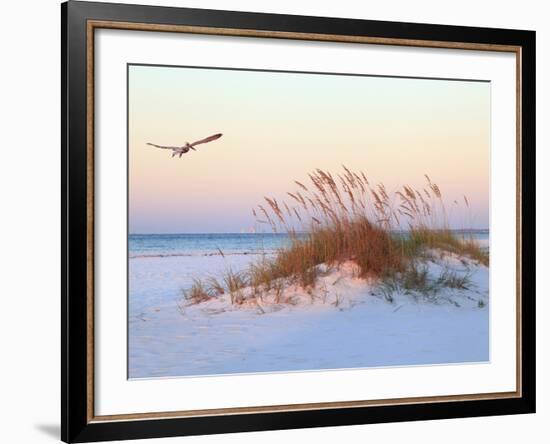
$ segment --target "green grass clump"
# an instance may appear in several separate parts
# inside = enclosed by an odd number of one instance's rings
[[[406,238],[402,239],[404,251],[408,256],[412,256],[417,255],[427,248],[439,249],[453,253],[462,256],[466,256],[486,266],[489,266],[489,253],[481,249],[477,243],[472,238],[458,237],[449,229],[430,229],[425,227],[411,228]]]

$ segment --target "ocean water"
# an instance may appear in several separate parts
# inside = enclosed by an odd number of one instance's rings
[[[264,253],[269,254],[290,244],[290,239],[288,235],[283,233],[213,233],[209,234],[129,234],[129,258],[193,256],[215,256],[223,254],[227,256],[236,255],[255,255]],[[455,230],[457,236],[471,237],[482,242],[483,246],[488,244],[489,230],[465,231]]]
[[[290,239],[287,234],[279,233],[212,233],[208,234],[129,234],[129,258],[152,257],[188,256],[202,256],[223,255],[272,253],[276,250],[290,244]]]

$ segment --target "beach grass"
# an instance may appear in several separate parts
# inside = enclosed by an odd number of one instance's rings
[[[192,304],[196,304],[207,301],[211,299],[216,296],[216,293],[212,291],[210,287],[208,286],[202,281],[198,279],[194,279],[191,288],[183,291],[183,296],[185,300]]]
[[[281,295],[285,285],[298,285],[305,289],[314,289],[321,264],[336,267],[343,262],[352,261],[358,266],[359,278],[377,279],[386,284],[387,300],[391,299],[389,281],[403,289],[429,293],[440,287],[466,288],[468,279],[447,273],[434,283],[429,281],[427,271],[418,264],[418,260],[436,250],[467,257],[484,265],[489,266],[489,256],[470,236],[458,236],[449,228],[447,210],[440,188],[426,175],[426,186],[419,190],[406,185],[395,192],[389,193],[383,184],[371,185],[365,173],[353,171],[344,166],[341,172],[335,175],[320,169],[310,172],[307,184],[295,180],[296,190],[287,193],[287,200],[280,201],[274,197],[265,196],[263,202],[251,211],[257,223],[268,227],[274,232],[284,232],[290,235],[290,245],[277,251],[273,258],[263,257],[239,273],[228,270],[220,280],[211,278],[204,282],[196,280],[187,294],[187,300],[197,303],[228,292],[233,304],[242,304],[245,298],[243,288],[252,289],[252,295],[261,299],[262,293],[274,289]],[[468,198],[464,197],[464,203],[469,210]]]

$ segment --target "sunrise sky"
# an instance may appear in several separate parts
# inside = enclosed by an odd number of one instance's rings
[[[130,65],[129,73],[129,233],[186,233],[241,232],[255,225],[250,209],[260,203],[265,195],[281,198],[295,189],[294,180],[305,181],[310,170],[321,168],[337,173],[343,164],[353,169],[365,171],[371,183],[383,182],[388,190],[394,190],[404,184],[423,187],[425,172],[438,184],[450,204],[467,196],[471,204],[470,215],[462,207],[453,209],[450,218],[454,228],[487,228],[489,223],[490,145],[490,83],[480,82],[225,70]],[[218,141],[203,145],[179,158],[171,158],[170,152],[147,146],[146,141],[164,145],[182,145],[218,132],[224,133]]]

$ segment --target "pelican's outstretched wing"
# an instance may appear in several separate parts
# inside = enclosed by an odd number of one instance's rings
[[[151,143],[147,143],[147,145],[153,146],[157,148],[163,149],[167,149],[176,150],[180,148],[181,147],[169,146],[164,146],[158,145]]]
[[[213,135],[197,141],[190,144],[190,147],[193,147],[200,144],[206,143],[219,139],[222,135],[222,133],[218,133],[218,134]]]

